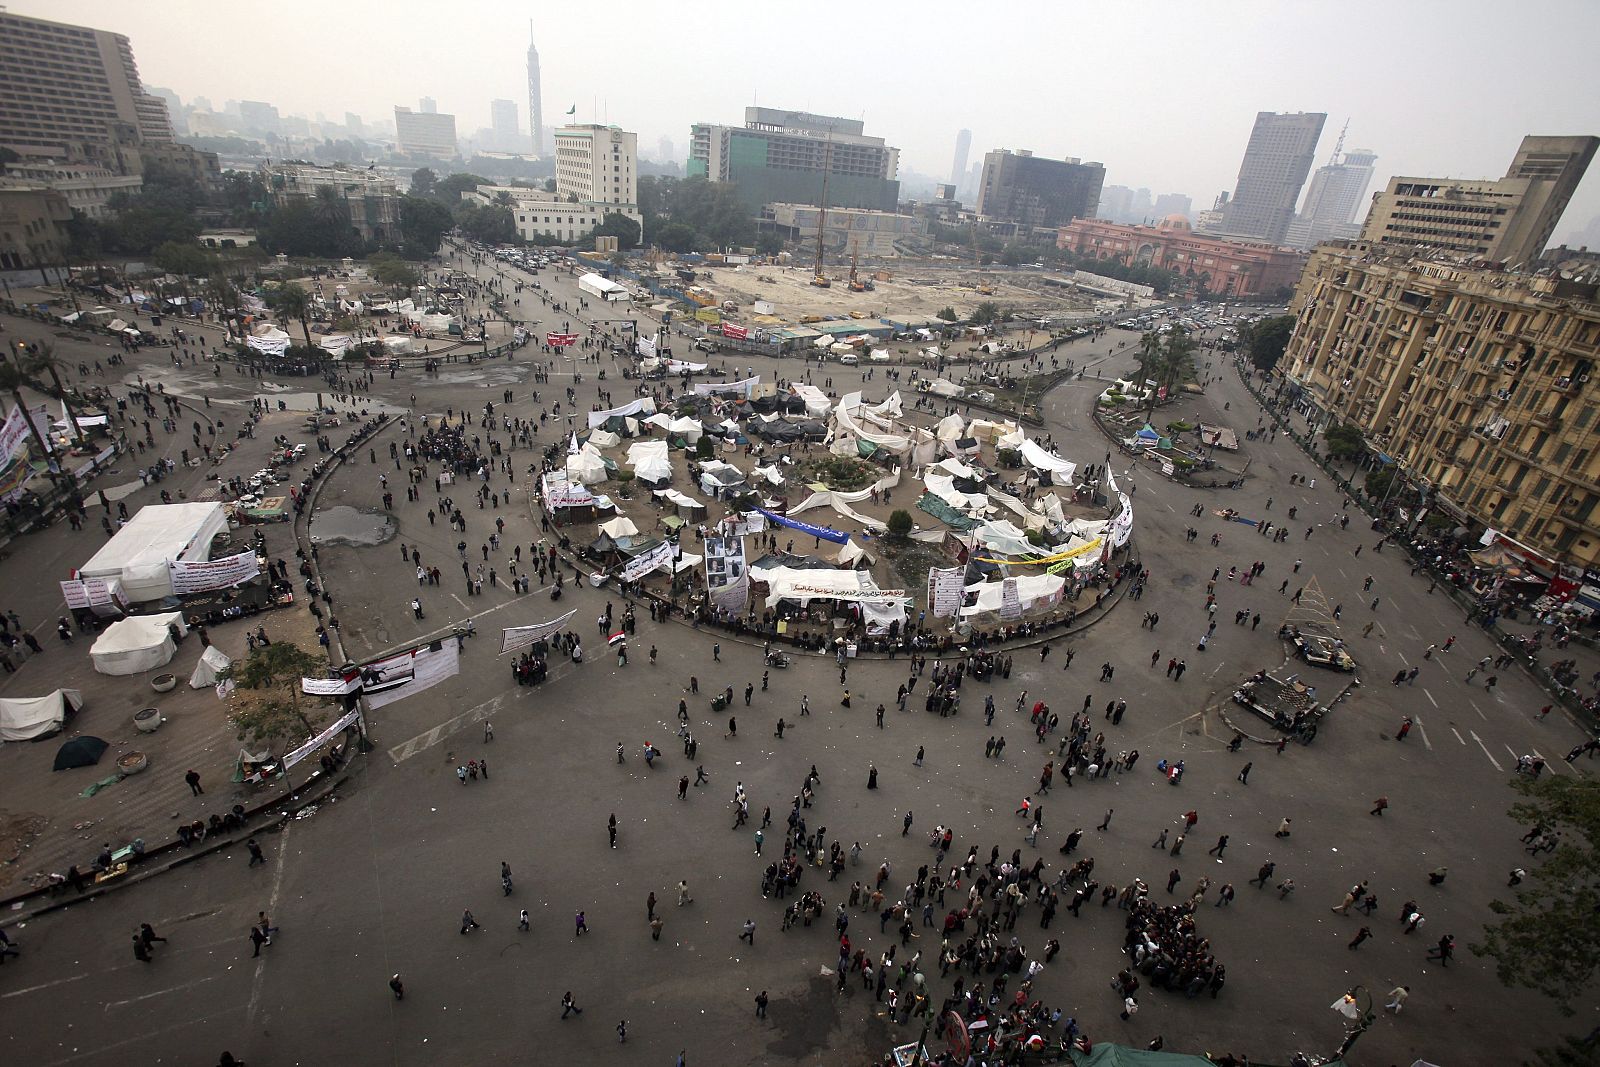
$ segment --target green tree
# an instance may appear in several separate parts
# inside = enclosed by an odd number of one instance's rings
[[[1282,315],[1265,319],[1249,325],[1243,338],[1253,365],[1260,370],[1271,370],[1282,356],[1292,335],[1296,320],[1292,315]]]
[[[1330,455],[1338,458],[1355,459],[1366,453],[1367,446],[1360,429],[1352,423],[1331,424],[1324,432],[1324,440]]]
[[[1001,309],[995,301],[983,301],[976,306],[968,317],[968,321],[975,325],[987,325],[999,321],[1001,314]]]
[[[602,222],[593,232],[593,236],[613,236],[617,238],[619,247],[624,249],[638,247],[641,236],[641,227],[638,222],[626,215],[616,212],[610,212],[605,215]]]
[[[1494,959],[1498,978],[1506,985],[1534,989],[1555,1002],[1564,1014],[1573,1014],[1573,1001],[1582,999],[1600,970],[1600,856],[1595,849],[1600,837],[1600,779],[1551,775],[1532,778],[1518,775],[1510,784],[1525,799],[1512,805],[1508,813],[1516,822],[1561,834],[1555,851],[1527,876],[1508,901],[1495,899],[1488,906],[1500,920],[1486,925],[1482,941],[1469,946],[1474,955]]]
[[[380,252],[372,255],[367,261],[368,271],[373,279],[391,290],[409,291],[419,282],[420,276],[417,270],[409,263],[392,253]]]
[[[60,376],[61,370],[67,366],[67,361],[57,354],[51,342],[39,342],[36,351],[28,356],[23,366],[24,372],[31,375],[43,374],[49,378],[56,393],[61,399],[76,439],[81,446],[85,440],[85,435],[79,422],[73,401]]]
[[[757,235],[755,246],[757,253],[770,256],[779,254],[784,250],[785,242],[781,236],[772,232],[765,232]]]
[[[699,236],[693,227],[681,222],[672,221],[653,230],[654,240],[661,248],[674,252],[692,252],[699,246]]]
[[[475,241],[487,244],[503,244],[515,242],[518,236],[513,215],[509,208],[462,201],[454,210],[455,225],[459,231]]]
[[[411,196],[424,197],[433,197],[438,181],[438,177],[432,169],[427,167],[423,167],[414,171],[410,180],[409,192]]]
[[[886,524],[888,535],[897,540],[903,540],[907,538],[913,529],[914,524],[912,516],[905,509],[895,509],[889,516]]]
[[[308,320],[312,305],[311,299],[306,290],[297,284],[290,282],[281,285],[269,294],[268,301],[279,314],[286,319],[295,319],[301,324],[307,348],[314,348],[310,338]]]
[[[453,210],[458,204],[462,203],[462,193],[474,190],[479,186],[494,184],[489,179],[469,172],[454,172],[438,182],[432,191],[431,198]]]
[[[154,249],[153,258],[157,266],[169,273],[190,278],[198,278],[208,274],[212,265],[212,258],[202,249],[194,244],[172,242],[168,241]]]
[[[936,313],[935,317],[953,323],[958,321],[959,317],[953,307],[947,306]]]
[[[409,259],[424,259],[437,252],[443,235],[453,226],[453,218],[449,209],[437,201],[407,195],[401,201],[399,211],[402,252]]]

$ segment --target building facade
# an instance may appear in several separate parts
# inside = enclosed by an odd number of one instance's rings
[[[520,147],[521,137],[516,103],[510,100],[498,99],[490,102],[491,130],[496,148],[503,151],[514,152]]]
[[[1361,239],[1399,249],[1432,248],[1509,264],[1531,264],[1543,250],[1600,145],[1600,137],[1525,136],[1505,176],[1501,179],[1465,180],[1397,176],[1377,195],[1361,232]]]
[[[1313,251],[1292,305],[1298,321],[1280,367],[1322,428],[1334,421],[1353,424],[1414,483],[1424,489],[1427,506],[1441,508],[1459,522],[1495,529],[1557,561],[1591,569],[1600,563],[1600,381],[1600,284],[1472,266],[1464,257],[1403,255],[1368,242],[1335,242]]]
[[[1096,162],[1084,163],[1077,159],[1055,160],[1034,156],[1031,151],[1000,149],[986,153],[976,208],[979,216],[1014,223],[1026,228],[1063,226],[1075,218],[1094,218],[1104,181],[1104,167]]]
[[[557,195],[563,198],[575,197],[579,202],[598,205],[608,211],[624,214],[636,221],[642,221],[638,205],[637,135],[615,127],[595,124],[561,126],[555,132]]]
[[[928,231],[927,218],[895,213],[829,207],[823,231],[823,244],[835,264],[852,254],[865,257],[890,257],[898,254],[896,242],[907,239],[926,238]],[[788,239],[802,242],[807,248],[814,247],[821,209],[812,205],[796,204],[773,204],[763,213],[763,220],[783,232]]]
[[[1210,293],[1235,298],[1267,297],[1293,287],[1306,258],[1301,253],[1279,246],[1223,240],[1194,233],[1183,215],[1172,215],[1155,226],[1110,223],[1102,220],[1078,219],[1060,229],[1056,247],[1097,259],[1161,268],[1179,273]]]
[[[70,238],[66,228],[73,216],[72,209],[60,192],[43,185],[0,187],[0,270],[33,269],[63,265]]]
[[[394,181],[367,169],[340,165],[323,166],[303,163],[268,164],[261,168],[261,176],[270,194],[278,204],[315,199],[323,195],[320,190],[329,189],[342,201],[352,227],[363,240],[381,242],[394,239],[398,234],[400,196]]]
[[[735,184],[740,201],[755,215],[766,205],[777,203],[822,204],[825,190],[827,206],[895,212],[899,202],[898,149],[886,145],[882,138],[865,136],[862,121],[760,107],[746,108],[743,128],[699,123],[691,127],[691,143],[686,175]]]
[[[170,143],[174,139],[165,101],[144,91],[127,36],[0,11],[0,131],[0,145],[25,157],[92,163],[120,173],[130,173],[126,148],[143,143]]]
[[[92,219],[102,219],[110,214],[109,201],[117,194],[133,195],[140,191],[144,180],[138,175],[122,175],[105,168],[87,164],[59,164],[52,162],[25,162],[4,166],[0,179],[0,187],[50,188],[60,193],[72,210]]]
[[[413,112],[407,107],[395,106],[396,139],[399,151],[405,154],[431,156],[437,158],[454,158],[458,151],[457,146],[455,116],[450,114]]]
[[[1217,234],[1274,244],[1283,244],[1313,160],[1315,151],[1327,115],[1323,113],[1303,113],[1285,114],[1262,112],[1257,115],[1240,168],[1233,195],[1213,231]]]
[[[463,200],[485,206],[506,206],[511,212],[519,237],[526,242],[541,238],[568,242],[581,240],[604,222],[605,215],[613,210],[605,205],[589,202],[572,202],[557,194],[521,187],[484,185],[462,193]]]

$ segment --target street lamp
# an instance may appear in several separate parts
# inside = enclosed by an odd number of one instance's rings
[[[1332,1059],[1342,1060],[1352,1048],[1361,1035],[1369,1029],[1375,1019],[1372,996],[1363,985],[1355,985],[1329,1007],[1343,1016],[1347,1022],[1347,1035]]]

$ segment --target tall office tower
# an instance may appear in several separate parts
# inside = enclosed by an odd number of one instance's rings
[[[702,176],[713,182],[733,182],[742,203],[754,213],[771,203],[820,204],[826,172],[827,206],[895,212],[898,205],[898,149],[887,145],[883,138],[866,136],[862,120],[761,107],[747,107],[743,128],[704,123],[692,124],[687,176]]]
[[[491,128],[496,150],[513,151],[519,146],[519,129],[517,107],[513,100],[497,99],[490,102]]]
[[[1318,169],[1312,177],[1303,207],[1287,231],[1285,243],[1300,248],[1309,248],[1328,240],[1354,238],[1361,228],[1353,219],[1371,180],[1377,156],[1367,149],[1336,150],[1330,163]]]
[[[1279,244],[1285,239],[1326,118],[1326,113],[1300,113],[1286,114],[1259,112],[1240,167],[1234,193],[1214,233]]]
[[[1135,191],[1131,200],[1129,212],[1131,217],[1131,221],[1142,223],[1150,220],[1154,211],[1153,200],[1151,190],[1145,187],[1141,187]]]
[[[963,129],[958,132],[956,140],[950,180],[950,184],[959,186],[967,169],[972,139],[972,135],[970,129]]]
[[[1387,246],[1438,248],[1491,261],[1527,265],[1538,258],[1600,145],[1600,138],[1589,136],[1525,136],[1504,178],[1479,180],[1394,176],[1385,190],[1375,196],[1360,238]]]
[[[664,163],[670,163],[675,162],[675,144],[671,138],[663,136],[658,140],[658,161]]]
[[[1029,227],[1060,227],[1077,218],[1092,218],[1096,214],[1104,177],[1104,166],[1095,162],[1084,163],[1076,158],[1054,160],[1034,156],[1030,151],[1002,149],[986,153],[977,207],[980,215]]]
[[[1154,203],[1152,214],[1158,218],[1165,218],[1175,215],[1181,215],[1187,217],[1192,214],[1192,199],[1187,195],[1175,193],[1159,194]]]
[[[457,151],[455,116],[450,114],[413,112],[409,108],[395,106],[396,140],[401,153],[426,155],[446,159],[456,157]]]
[[[437,109],[436,100],[431,97],[422,97],[419,101],[419,111],[423,114],[437,114]]]
[[[0,145],[25,155],[93,161],[122,172],[125,166],[119,150],[142,144],[171,143],[174,135],[165,102],[143,89],[128,38],[121,34],[0,12],[0,114]]]
[[[539,56],[532,39],[533,25],[530,20],[530,43],[526,55],[527,77],[528,109],[531,139],[534,153],[543,156],[545,144],[545,125],[543,119],[540,67]]]
[[[1121,224],[1129,221],[1133,194],[1132,188],[1119,185],[1103,186],[1096,217]]]
[[[573,196],[580,202],[602,205],[608,210],[637,217],[638,211],[637,135],[614,127],[596,124],[574,124],[557,128],[555,134],[557,197]]]

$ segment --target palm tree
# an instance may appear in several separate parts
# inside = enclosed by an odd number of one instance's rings
[[[1160,334],[1154,331],[1145,331],[1140,340],[1140,346],[1136,356],[1141,377],[1140,388],[1147,392],[1146,420],[1153,410],[1155,399],[1155,386],[1149,383],[1161,381],[1162,339]]]
[[[284,283],[275,292],[272,298],[272,303],[277,311],[285,318],[297,319],[301,324],[307,348],[313,348],[309,333],[308,318],[310,307],[310,298],[306,291],[295,283]]]
[[[29,384],[27,376],[15,363],[8,361],[0,365],[0,389],[9,392],[31,431],[39,449],[40,456],[48,462],[51,451],[34,420],[29,413],[20,391],[22,387]]]
[[[65,360],[56,354],[53,345],[47,342],[40,342],[37,353],[30,356],[23,367],[25,373],[31,375],[45,374],[49,377],[56,391],[60,396],[75,437],[80,446],[85,443],[85,435],[78,421],[70,396],[60,376],[60,370],[67,365]]]

